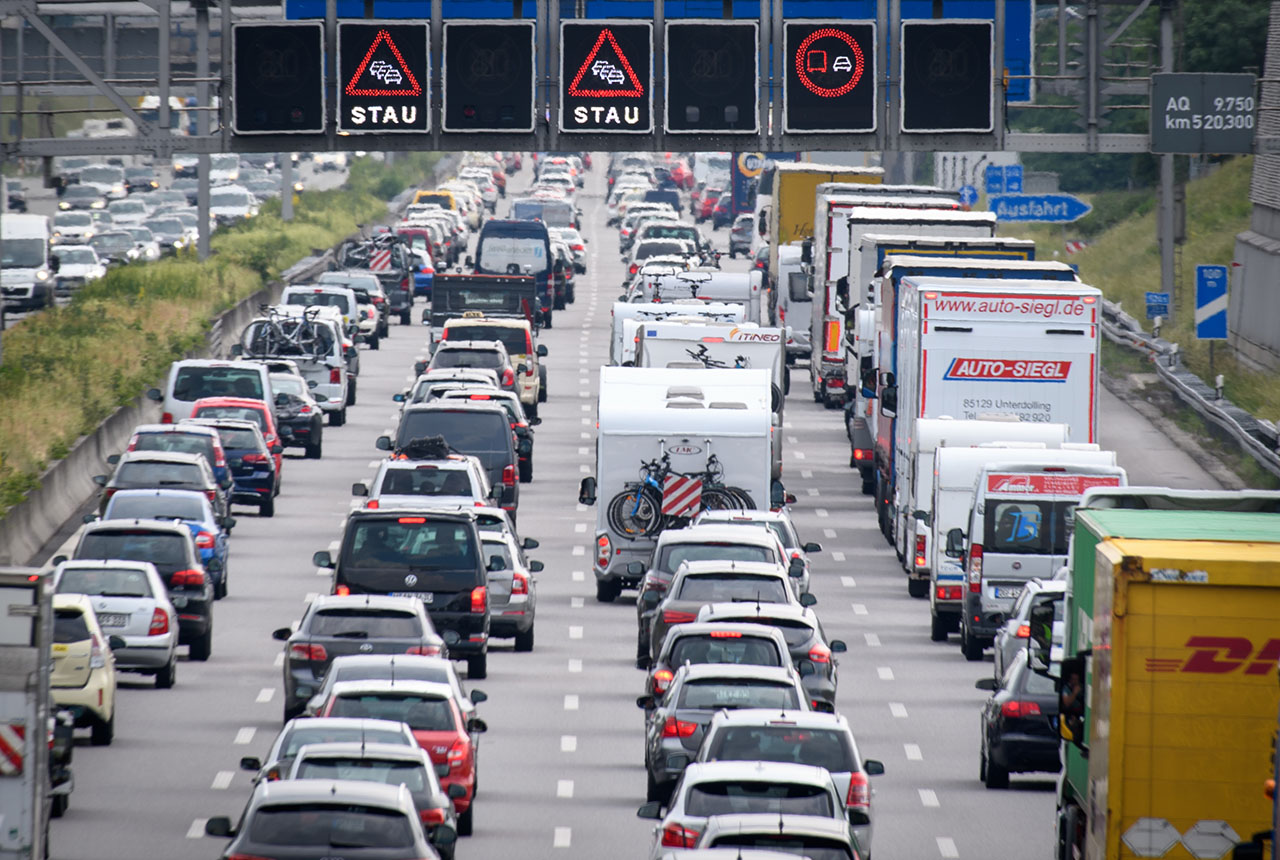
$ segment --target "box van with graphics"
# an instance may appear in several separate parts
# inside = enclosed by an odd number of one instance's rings
[[[552,326],[552,300],[555,294],[555,277],[550,239],[546,224],[540,221],[508,220],[491,219],[484,224],[478,240],[474,268],[476,275],[532,275],[536,281],[540,308],[540,322],[548,328]]]

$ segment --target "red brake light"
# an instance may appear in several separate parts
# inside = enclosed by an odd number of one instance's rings
[[[1015,701],[1006,701],[1001,708],[1002,716],[1009,718],[1015,718],[1037,716],[1041,715],[1041,711],[1038,703],[1031,701]]]
[[[423,524],[427,521],[425,517],[402,517],[397,520],[399,524]]]
[[[871,801],[871,792],[867,775],[860,772],[854,772],[851,776],[846,802],[847,808],[869,809]]]
[[[168,412],[163,412],[161,418],[161,424],[174,424],[174,418],[173,414]]]
[[[529,592],[529,579],[528,575],[520,571],[514,571],[511,592],[514,595],[520,594],[526,596]]]
[[[319,662],[323,662],[327,660],[327,653],[323,645],[315,644],[296,643],[290,646],[289,653],[289,658],[293,660]]]
[[[667,669],[659,669],[653,673],[652,680],[652,684],[655,692],[660,694],[665,692],[668,685],[674,677],[673,671]]]
[[[513,465],[508,465],[503,468],[502,479],[504,486],[513,487],[516,485],[516,467]]]
[[[432,826],[442,824],[446,821],[445,811],[440,808],[433,808],[420,811],[420,820],[424,826]]]
[[[663,612],[663,621],[669,624],[678,624],[692,622],[697,618],[694,613],[672,610],[667,610]]]
[[[970,549],[968,556],[969,567],[968,576],[968,586],[970,593],[981,593],[983,547],[979,544],[973,544]]]
[[[168,615],[162,608],[155,608],[150,623],[148,635],[153,636],[167,634],[170,628]]]
[[[601,535],[597,541],[597,547],[596,566],[602,569],[606,568],[612,555],[611,541],[607,535]]]
[[[678,720],[673,716],[668,716],[663,727],[663,737],[679,737],[683,738],[692,736],[698,727],[696,723]]]
[[[935,593],[937,600],[962,600],[962,586],[940,585],[936,587]]]
[[[365,505],[365,509],[379,509],[380,505],[379,500],[374,499],[366,501]]]
[[[914,562],[917,567],[923,567],[928,562],[925,555],[926,543],[925,535],[917,535],[915,539],[915,553]]]
[[[485,394],[472,394],[468,396],[470,400],[483,401],[487,401],[491,399],[491,395]]]
[[[513,386],[515,382],[514,374],[514,370],[508,367],[504,370],[502,386],[508,387]]]
[[[216,490],[207,490],[205,494],[210,502],[216,502]]]
[[[1029,638],[1030,630],[1029,624],[1022,624],[1017,628],[1016,635],[1017,638]]]
[[[215,542],[214,535],[206,531],[200,531],[197,535],[195,541],[196,546],[201,549],[213,549]]]
[[[470,598],[471,606],[471,612],[476,613],[484,613],[487,608],[487,586],[476,586],[471,592]]]
[[[334,593],[339,596],[346,596],[350,594],[350,588],[346,585],[339,585],[335,587]]]
[[[735,631],[712,631],[710,634],[711,638],[742,638],[742,633]]]
[[[819,643],[813,646],[808,654],[808,659],[815,663],[825,664],[831,662],[831,652],[828,647],[823,644]]]
[[[330,368],[329,384],[341,384],[341,377],[342,369],[337,367]]]
[[[638,266],[634,263],[629,266],[629,274],[634,275],[638,272]]]
[[[661,845],[668,847],[685,848],[694,848],[699,837],[700,831],[682,827],[678,824],[674,823],[665,827],[662,832]]]
[[[171,576],[171,585],[176,586],[189,586],[200,587],[204,586],[206,581],[204,573],[198,570],[190,569],[178,571]]]
[[[441,649],[437,646],[412,646],[407,649],[405,653],[410,655],[429,656],[439,656]]]

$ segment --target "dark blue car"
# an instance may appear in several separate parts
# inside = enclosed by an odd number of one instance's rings
[[[203,566],[213,581],[215,599],[220,599],[227,594],[229,550],[228,527],[235,524],[230,516],[219,519],[205,495],[197,491],[174,489],[122,489],[113,494],[109,500],[102,516],[103,520],[136,519],[176,520],[185,525],[191,532]],[[218,560],[219,565],[209,565],[212,559]]]
[[[215,428],[219,433],[233,480],[230,503],[258,507],[261,516],[270,517],[274,515],[274,499],[278,492],[278,478],[274,459],[258,425],[254,422],[234,419],[184,419],[179,426],[197,425]]]

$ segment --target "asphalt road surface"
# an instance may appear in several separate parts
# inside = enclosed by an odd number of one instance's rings
[[[577,302],[555,316],[555,328],[541,336],[549,351],[549,401],[541,407],[532,483],[522,487],[521,532],[542,542],[530,555],[547,563],[536,583],[539,593],[535,651],[516,655],[507,641],[496,646],[487,679],[473,684],[491,696],[479,709],[490,729],[482,739],[474,836],[459,841],[459,860],[507,860],[514,857],[640,858],[647,855],[652,825],[634,816],[644,797],[642,714],[635,706],[643,675],[634,668],[635,614],[632,592],[610,606],[595,602],[590,559],[594,512],[576,504],[578,480],[592,468],[598,367],[606,362],[610,309],[622,279],[614,229],[604,227],[602,174],[598,167],[580,196],[589,241],[589,274],[578,277]],[[76,787],[69,811],[52,829],[53,856],[65,860],[216,858],[225,843],[203,836],[204,818],[239,814],[250,792],[250,775],[236,768],[241,755],[264,755],[281,724],[281,647],[269,633],[299,618],[309,597],[328,588],[309,558],[340,535],[352,482],[369,476],[379,456],[373,441],[396,417],[392,395],[405,387],[426,339],[424,329],[393,326],[380,351],[363,354],[358,401],[343,428],[325,428],[324,459],[308,462],[289,454],[276,516],[265,520],[238,508],[230,567],[230,596],[217,604],[213,656],[207,664],[180,663],[176,688],[164,692],[124,674],[113,746],[75,750]],[[850,718],[864,755],[885,761],[887,774],[874,778],[876,827],[874,854],[880,858],[1050,858],[1053,844],[1054,777],[1014,775],[1010,790],[989,792],[978,780],[979,709],[987,694],[972,686],[992,665],[966,663],[956,642],[930,643],[927,601],[908,598],[904,576],[876,526],[871,500],[859,493],[838,412],[822,410],[799,385],[787,409],[783,481],[799,498],[792,510],[803,540],[820,541],[812,586],[827,633],[850,644],[841,660],[838,708]],[[1132,483],[1213,488],[1212,478],[1129,409],[1104,392],[1100,424],[1103,444],[1116,446]],[[513,190],[529,183],[528,171],[512,179]]]

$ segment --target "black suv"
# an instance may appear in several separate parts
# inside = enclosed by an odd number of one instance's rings
[[[487,589],[487,566],[473,512],[449,512],[406,509],[385,510],[357,510],[349,513],[337,559],[324,550],[313,555],[315,565],[333,569],[333,594],[386,594],[415,597],[423,602],[436,629],[449,643],[449,657],[467,660],[468,678],[481,679],[487,675],[487,651],[490,629],[490,610]],[[456,643],[448,632],[458,635]]]

